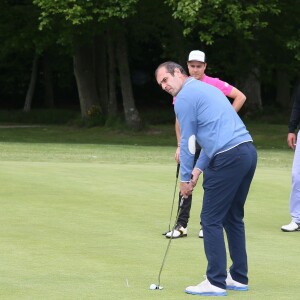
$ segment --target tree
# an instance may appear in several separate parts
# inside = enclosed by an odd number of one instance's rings
[[[27,83],[28,84],[24,106],[24,111],[30,111],[37,81],[38,65],[39,58],[49,41],[49,35],[40,35],[38,29],[38,9],[32,5],[32,1],[26,0],[12,1],[14,0],[7,0],[5,1],[1,1],[0,6],[0,17],[1,21],[0,30],[0,37],[2,41],[0,52],[0,57],[4,60],[14,55],[22,54],[24,60],[28,60],[27,66],[27,74],[24,74],[23,81],[28,80]],[[30,76],[28,70],[32,71]],[[21,92],[25,93],[25,89]],[[30,68],[30,63],[33,67]]]
[[[121,88],[123,99],[123,105],[126,119],[128,124],[131,128],[139,129],[141,125],[141,121],[137,110],[134,101],[131,83],[130,76],[129,66],[127,58],[128,57],[127,48],[127,42],[125,32],[119,29],[117,37],[117,55],[119,72],[120,74]]]
[[[96,80],[96,84],[99,96],[100,105],[105,115],[109,116],[110,111],[109,108],[109,94],[108,77],[109,79],[108,64],[108,36],[106,32],[105,33],[95,37],[95,53],[99,53],[97,54],[98,60],[95,61],[96,69],[95,68]]]
[[[117,115],[117,106],[116,85],[116,72],[115,63],[116,61],[114,47],[114,43],[112,39],[113,35],[111,31],[112,30],[108,30],[107,35],[107,40],[108,62],[108,75],[109,73],[108,80],[108,98],[107,109],[108,119],[114,119]]]
[[[235,73],[240,75],[239,81],[247,96],[247,106],[251,109],[261,108],[261,96],[259,76],[260,76],[260,67],[258,64],[254,66],[249,63],[249,58],[258,55],[253,43],[257,32],[268,25],[266,18],[269,15],[277,15],[281,12],[278,6],[278,1],[260,0],[255,3],[245,0],[238,1],[232,0],[211,0],[207,1],[197,0],[166,0],[173,10],[173,14],[174,18],[181,20],[185,28],[183,33],[187,35],[193,32],[198,32],[200,41],[207,45],[211,45],[219,38],[230,37],[230,44],[234,47],[239,47],[234,56],[236,60],[245,61],[245,57],[243,53],[248,47],[253,50],[252,55],[248,57],[248,63],[243,64],[243,74]],[[245,48],[241,47],[246,44]]]
[[[300,9],[299,0],[297,5],[297,1],[286,0],[279,2],[278,6],[280,10],[280,14],[276,15],[269,15],[267,20],[269,25],[257,33],[257,43],[264,58],[262,68],[262,70],[266,70],[263,75],[264,78],[271,78],[273,82],[272,86],[275,91],[275,101],[281,108],[288,108],[291,104],[291,93],[295,83],[300,78],[299,74],[300,62],[300,18],[299,20]],[[266,81],[264,82],[270,84],[270,82]]]
[[[97,113],[97,109],[99,106],[99,111],[101,111],[98,92],[97,93],[96,80],[94,58],[93,45],[89,44],[84,44],[80,41],[74,43],[74,55],[73,60],[74,64],[74,72],[77,84],[80,102],[81,112],[83,117],[88,117],[94,113]]]
[[[130,1],[112,0],[34,0],[35,5],[29,0],[2,0],[0,4],[0,37],[2,42],[0,50],[0,76],[1,106],[14,107],[9,102],[18,101],[17,106],[24,107],[24,99],[27,91],[26,110],[30,110],[32,105],[41,103],[47,107],[52,107],[59,99],[61,90],[70,99],[80,106],[83,117],[89,117],[88,112],[99,111],[108,119],[116,120],[118,111],[122,111],[128,125],[138,128],[139,118],[137,107],[149,103],[162,106],[169,97],[157,87],[153,73],[157,65],[165,60],[173,60],[185,65],[189,50],[196,49],[204,50],[208,58],[208,74],[217,77],[221,76],[245,92],[248,99],[246,103],[253,110],[272,103],[282,107],[289,107],[291,90],[299,76],[300,59],[299,42],[299,22],[300,6],[295,1],[263,0],[256,1],[216,0],[201,1],[197,0],[134,0]]]
[[[40,29],[51,28],[58,22],[63,31],[59,33],[59,39],[64,43],[72,46],[74,55],[74,67],[79,94],[82,116],[87,117],[89,112],[94,106],[98,106],[102,110],[100,106],[99,91],[103,92],[104,97],[106,97],[105,87],[99,90],[96,85],[96,75],[95,70],[106,69],[107,65],[103,52],[95,52],[95,45],[99,46],[99,41],[95,42],[96,37],[100,35],[105,35],[108,23],[113,21],[117,23],[121,19],[125,19],[135,13],[135,6],[138,0],[125,0],[87,1],[83,0],[77,1],[67,0],[34,0],[33,2],[41,9],[40,22]],[[122,81],[126,80],[126,83],[121,82],[123,93],[121,94],[129,99],[123,99],[123,103],[131,103],[131,109],[134,109],[134,114],[129,114],[125,105],[125,118],[128,126],[135,129],[139,128],[141,123],[138,112],[133,105],[134,101],[132,93],[130,89],[131,84],[128,72],[125,77],[121,76]],[[119,53],[122,55],[122,61],[119,61],[119,66],[126,68],[128,57],[124,51]],[[100,68],[95,66],[95,60],[104,64]],[[106,102],[110,103],[110,101],[103,100],[102,105]],[[104,106],[104,112],[110,111]],[[124,87],[126,91],[124,94]]]
[[[30,80],[28,88],[26,95],[24,107],[24,112],[28,112],[31,110],[31,106],[35,88],[36,84],[37,74],[38,70],[38,66],[39,56],[36,54],[33,60],[33,61]]]
[[[184,33],[187,35],[196,28],[202,28],[199,32],[199,39],[207,44],[213,44],[213,43],[217,36],[226,36],[232,32],[238,32],[245,38],[249,39],[253,38],[253,32],[259,28],[265,28],[268,24],[264,17],[267,14],[279,14],[278,1],[276,0],[259,0],[254,3],[246,0],[234,1],[236,0],[210,0],[206,1],[198,0],[166,0],[172,9],[174,18],[181,20],[185,26]]]

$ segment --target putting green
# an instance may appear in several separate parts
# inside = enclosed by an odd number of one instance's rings
[[[0,291],[2,299],[165,299],[185,299],[193,297],[184,293],[184,287],[201,282],[207,266],[202,241],[198,237],[202,190],[200,181],[195,190],[187,238],[172,241],[161,279],[162,291],[149,291],[150,283],[157,283],[158,274],[168,241],[161,234],[168,226],[175,181],[176,166],[173,160],[174,149],[170,147],[153,147],[63,144],[11,144],[2,144],[0,181],[1,185],[0,195],[1,207],[0,247],[1,263]],[[299,233],[284,233],[279,230],[281,226],[290,221],[289,206],[292,152],[280,150],[260,150],[258,167],[246,206],[246,223],[249,266],[250,290],[246,292],[228,291],[229,299],[297,299],[299,292],[298,274],[300,263],[298,257]]]

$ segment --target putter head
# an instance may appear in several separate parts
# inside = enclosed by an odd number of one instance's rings
[[[164,288],[160,286],[161,285],[151,284],[149,289],[152,290],[161,290]]]

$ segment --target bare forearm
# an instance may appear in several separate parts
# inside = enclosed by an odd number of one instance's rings
[[[240,109],[241,109],[244,104],[246,100],[246,96],[240,91],[234,87],[232,91],[228,96],[229,97],[233,99],[232,105],[234,108],[237,113]]]

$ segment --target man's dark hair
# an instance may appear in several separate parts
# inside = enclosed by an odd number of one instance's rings
[[[178,68],[182,74],[187,75],[187,74],[183,67],[180,65],[176,63],[171,61],[168,61],[163,63],[158,66],[155,72],[155,78],[156,78],[158,70],[163,67],[165,67],[168,73],[169,73],[173,76],[174,76],[174,72],[175,68]]]

